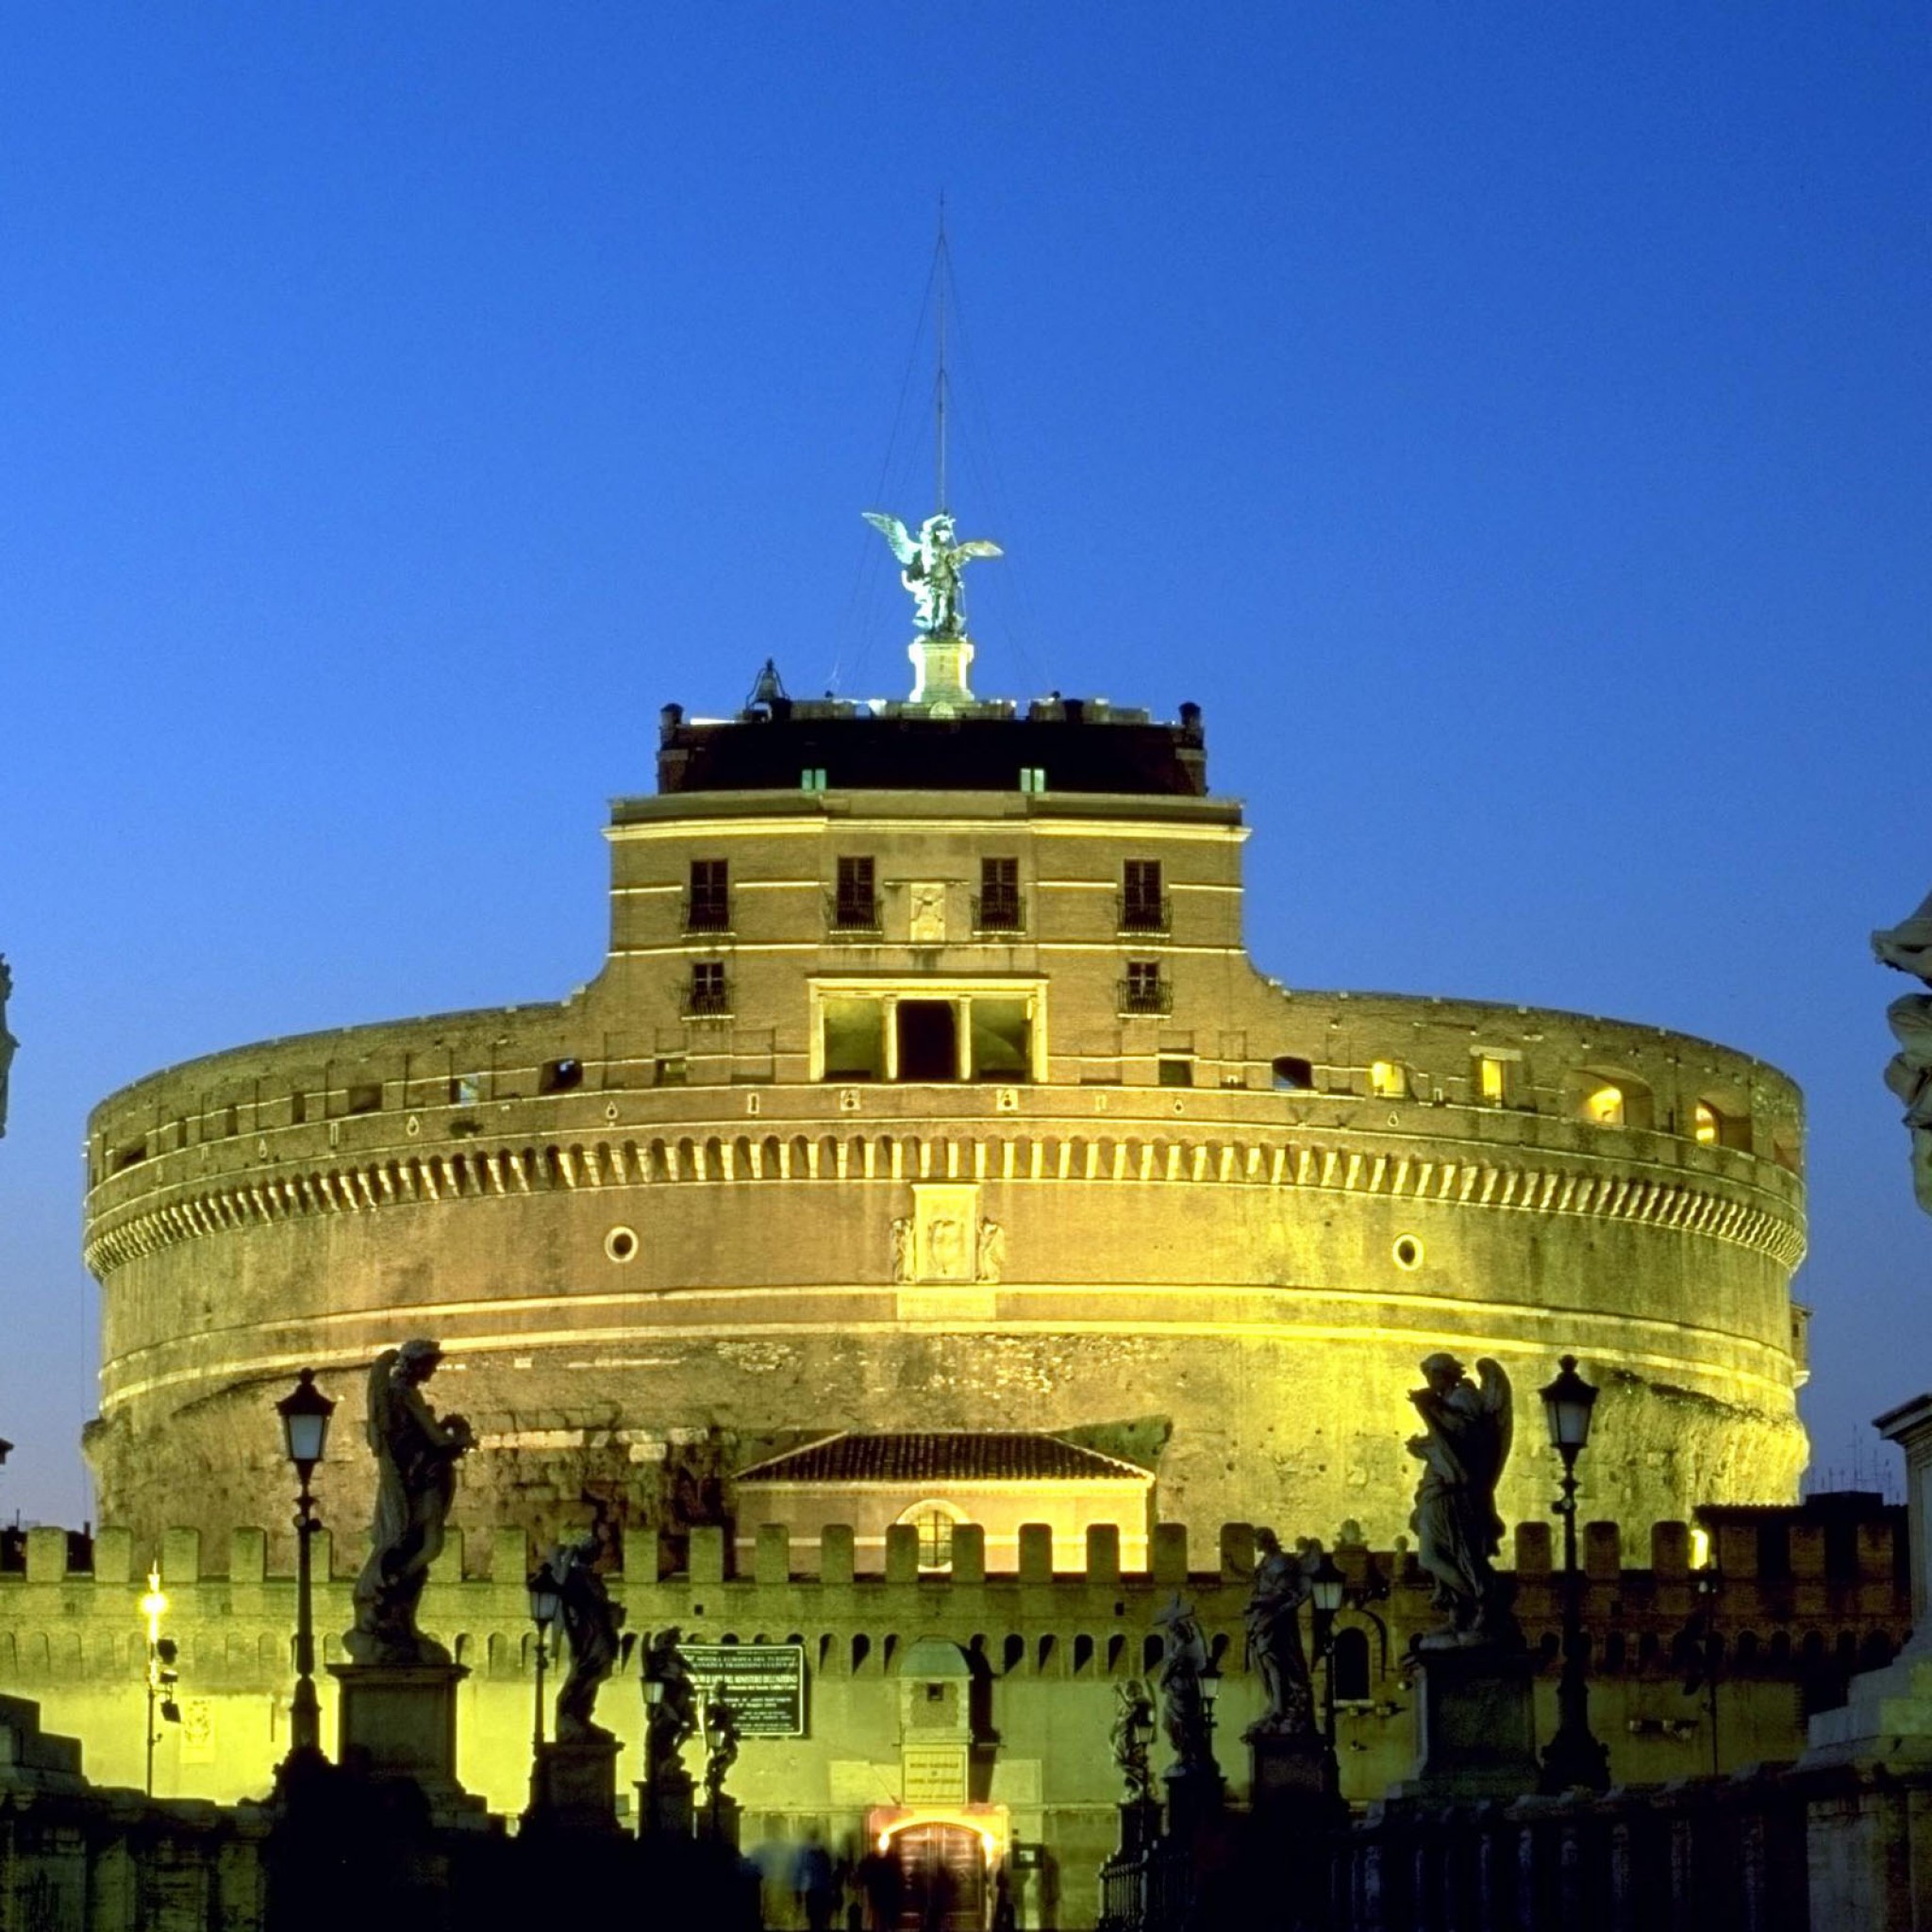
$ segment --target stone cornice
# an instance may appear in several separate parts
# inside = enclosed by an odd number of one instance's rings
[[[101,1279],[128,1261],[204,1236],[339,1214],[380,1214],[422,1205],[555,1191],[620,1191],[659,1186],[937,1179],[1248,1187],[1389,1197],[1477,1210],[1598,1219],[1673,1231],[1735,1244],[1794,1271],[1807,1249],[1801,1215],[1757,1206],[1699,1177],[1536,1151],[1511,1160],[1498,1148],[1425,1155],[1291,1130],[1264,1135],[1191,1135],[1156,1130],[1121,1137],[981,1132],[759,1135],[705,1133],[701,1128],[681,1136],[604,1138],[541,1145],[478,1145],[383,1157],[321,1169],[275,1168],[187,1189],[171,1200],[106,1218],[83,1247],[87,1265]]]

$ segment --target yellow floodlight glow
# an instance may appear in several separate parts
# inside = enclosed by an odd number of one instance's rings
[[[1622,1089],[1614,1085],[1605,1085],[1591,1091],[1585,1099],[1584,1108],[1586,1116],[1592,1124],[1608,1126],[1622,1126],[1624,1119],[1624,1096]]]
[[[160,1572],[158,1564],[149,1569],[147,1592],[140,1599],[138,1607],[146,1620],[148,1644],[152,1646],[158,1642],[160,1620],[170,1607],[169,1600],[162,1591]]]
[[[1711,1553],[1710,1538],[1707,1529],[1697,1526],[1690,1529],[1690,1569],[1702,1570],[1709,1566]]]
[[[1504,1062],[1494,1057],[1485,1056],[1479,1059],[1480,1098],[1486,1103],[1499,1106],[1505,1098],[1506,1079]]]
[[[984,1819],[956,1811],[922,1809],[895,1821],[881,1830],[877,1837],[877,1849],[882,1855],[890,1853],[893,1838],[908,1828],[937,1825],[959,1827],[973,1832],[981,1841],[983,1857],[990,1866],[1004,1848],[1000,1833]]]
[[[1699,1144],[1709,1145],[1717,1143],[1720,1138],[1720,1124],[1715,1110],[1707,1104],[1699,1102],[1693,1109],[1693,1137]]]
[[[1382,1098],[1400,1098],[1406,1096],[1407,1090],[1407,1069],[1397,1063],[1377,1059],[1370,1068],[1373,1095]]]

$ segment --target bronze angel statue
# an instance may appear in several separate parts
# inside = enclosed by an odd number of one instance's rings
[[[1426,1385],[1409,1395],[1424,1424],[1424,1434],[1408,1439],[1407,1450],[1424,1464],[1410,1523],[1418,1537],[1418,1559],[1435,1582],[1435,1607],[1448,1614],[1447,1636],[1457,1641],[1507,1641],[1510,1621],[1492,1565],[1505,1528],[1495,1510],[1495,1491],[1510,1449],[1513,1424],[1511,1384],[1499,1363],[1486,1357],[1476,1362],[1478,1383],[1471,1384],[1461,1364],[1446,1353],[1436,1353],[1421,1363]]]
[[[987,540],[956,541],[956,524],[949,512],[941,511],[923,522],[916,539],[902,522],[889,514],[874,511],[861,513],[885,538],[901,566],[901,582],[915,599],[917,627],[925,637],[963,637],[964,631],[962,567],[969,559],[1002,557],[1002,547]]]

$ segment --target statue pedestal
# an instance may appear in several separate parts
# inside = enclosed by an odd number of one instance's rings
[[[698,1838],[735,1852],[739,1849],[741,1835],[741,1808],[737,1801],[722,1791],[714,1799],[708,1796],[697,1811],[696,1822]]]
[[[1326,1748],[1321,1736],[1312,1732],[1287,1733],[1255,1729],[1246,1734],[1251,1755],[1252,1806],[1256,1812],[1291,1807],[1307,1807],[1327,1802],[1333,1796],[1335,1783]]]
[[[1121,1860],[1131,1860],[1141,1857],[1158,1841],[1162,1829],[1162,1807],[1157,1800],[1148,1798],[1122,1802],[1118,1807],[1120,1818],[1120,1842],[1116,1857]]]
[[[523,1820],[524,1829],[575,1833],[616,1833],[616,1765],[622,1747],[614,1738],[544,1743],[538,1750],[533,1769],[531,1801]]]
[[[1211,1765],[1189,1770],[1177,1766],[1162,1774],[1167,1792],[1166,1814],[1168,1836],[1186,1841],[1224,1814],[1225,1807],[1224,1780],[1219,1769]]]
[[[375,1782],[409,1782],[422,1789],[436,1823],[485,1824],[485,1801],[464,1791],[456,1778],[457,1688],[470,1672],[458,1664],[384,1665],[334,1664],[327,1667],[339,1685],[339,1761],[344,1770]]]
[[[1532,1659],[1525,1650],[1474,1644],[1467,1647],[1419,1648],[1415,1653],[1418,1753],[1410,1776],[1391,1790],[1387,1796],[1441,1800],[1518,1797],[1537,1791],[1541,1771],[1535,1754]]]
[[[680,1772],[661,1774],[657,1778],[637,1784],[640,1834],[689,1839],[694,1832],[695,1810],[692,1783],[689,1774]]]

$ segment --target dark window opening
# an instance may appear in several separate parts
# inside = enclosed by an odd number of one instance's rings
[[[345,1098],[345,1110],[351,1114],[358,1114],[379,1110],[382,1101],[382,1091],[379,1083],[355,1085],[348,1088]],[[232,1126],[223,1130],[232,1132]]]
[[[308,1115],[308,1102],[306,1092],[295,1091],[290,1094],[290,1120],[291,1124],[300,1124],[306,1122]]]
[[[1344,1627],[1334,1632],[1330,1667],[1333,1674],[1335,1700],[1340,1703],[1366,1703],[1372,1698],[1371,1651],[1368,1634],[1358,1627]]]
[[[1158,1084],[1163,1087],[1177,1088],[1191,1088],[1193,1084],[1193,1064],[1191,1057],[1162,1055],[1158,1060]]]
[[[1272,1064],[1273,1085],[1276,1091],[1312,1091],[1315,1083],[1312,1064],[1307,1058],[1292,1056],[1282,1056],[1274,1058]]]
[[[723,858],[691,861],[686,911],[686,929],[692,932],[727,931],[730,924],[728,862]]]
[[[874,860],[869,857],[840,858],[837,863],[837,881],[834,907],[834,924],[839,929],[875,930],[879,924],[875,889]]]
[[[1167,899],[1162,890],[1162,867],[1158,860],[1127,860],[1124,864],[1121,914],[1122,930],[1162,933],[1168,929]]]
[[[1171,1007],[1170,990],[1162,978],[1159,962],[1147,960],[1128,960],[1125,969],[1125,976],[1121,985],[1121,1010],[1125,1014],[1157,1015],[1169,1011]]]
[[[660,1088],[687,1086],[687,1062],[684,1055],[658,1057],[654,1067],[655,1085]]]
[[[582,1086],[584,1074],[582,1063],[575,1058],[561,1058],[546,1063],[540,1069],[539,1092],[547,1094],[572,1091]]]
[[[1757,1533],[1757,1574],[1760,1582],[1783,1582],[1791,1579],[1791,1566],[1789,1524],[1782,1522],[1758,1524]]]
[[[986,858],[981,860],[980,892],[975,905],[975,928],[981,931],[1019,931],[1023,924],[1018,879],[1018,860],[1011,858]]]
[[[478,1075],[456,1075],[451,1078],[449,1085],[449,1105],[461,1107],[474,1106],[479,1103],[481,1092],[481,1081]]]
[[[1855,1520],[1826,1520],[1824,1528],[1824,1557],[1825,1577],[1832,1581],[1855,1581],[1858,1574],[1857,1552],[1857,1526]]]
[[[724,1015],[730,1011],[724,961],[699,961],[693,963],[688,996],[688,1011],[696,1016]]]
[[[949,1002],[902,1000],[897,1007],[898,1046],[898,1076],[902,1081],[922,1082],[953,1081],[958,1074],[957,1013]]]

